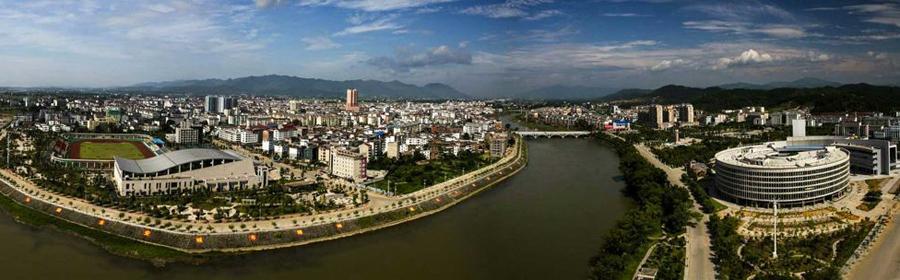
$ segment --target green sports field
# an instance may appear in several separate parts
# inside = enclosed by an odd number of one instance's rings
[[[80,141],[77,146],[77,158],[84,159],[90,159],[107,160],[111,159],[115,156],[131,159],[142,159],[147,158],[147,151],[141,151],[147,148],[141,147],[142,143],[125,141],[118,142]]]

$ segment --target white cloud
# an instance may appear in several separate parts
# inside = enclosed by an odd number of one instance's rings
[[[416,14],[426,14],[435,13],[440,11],[443,9],[440,7],[423,7],[425,8],[420,8],[415,11]]]
[[[851,5],[839,7],[823,7],[807,9],[809,11],[827,11],[844,10],[849,12],[849,14],[865,15],[864,23],[865,22],[888,25],[900,27],[900,6],[894,3],[874,3],[868,4]]]
[[[522,17],[528,15],[528,13],[520,8],[510,7],[503,5],[497,4],[499,5],[481,6],[475,6],[464,9],[461,13],[472,15],[477,15],[484,16],[492,18],[507,18]]]
[[[882,52],[868,51],[867,54],[868,56],[873,58],[877,60],[883,60],[888,58],[888,56],[887,54]]]
[[[762,25],[749,32],[755,33],[759,33],[768,35],[773,37],[788,38],[794,38],[805,37],[809,35],[803,28],[797,26],[783,25]]]
[[[775,60],[775,57],[767,53],[759,52],[753,49],[748,49],[739,55],[735,57],[726,57],[720,58],[716,64],[713,68],[714,70],[723,69],[738,65],[747,65],[751,64],[771,62]]]
[[[329,38],[324,36],[319,36],[317,37],[307,37],[300,40],[306,44],[306,50],[325,50],[339,48],[341,45],[333,41]]]
[[[402,29],[403,26],[394,22],[395,16],[389,16],[366,23],[362,23],[348,27],[341,31],[333,34],[335,36],[341,36],[364,33],[387,30],[395,30]]]
[[[843,41],[853,41],[857,42],[862,41],[880,41],[887,40],[900,39],[900,33],[886,32],[884,33],[874,33],[859,35],[837,36],[836,38]]]
[[[147,6],[147,8],[153,11],[160,13],[169,13],[175,11],[175,9],[169,6],[162,4],[157,3],[152,5]]]
[[[810,62],[821,62],[828,61],[832,59],[832,56],[828,54],[822,53],[817,53],[813,51],[808,51],[807,56]]]
[[[687,21],[682,23],[685,28],[711,32],[737,34],[739,35],[754,34],[760,34],[773,37],[782,38],[797,38],[811,36],[802,26],[782,24],[755,24],[744,22],[715,20],[708,20],[704,21]]]
[[[896,27],[900,27],[900,6],[893,3],[882,3],[878,4],[868,4],[847,6],[844,8],[853,11],[851,12],[867,14],[870,16],[864,21],[868,22],[895,26]]]
[[[786,10],[774,5],[752,1],[734,2],[716,1],[714,2],[693,5],[683,8],[686,10],[699,12],[714,18],[730,21],[749,21],[778,19],[783,20],[791,20],[795,19],[794,15]]]
[[[650,15],[639,14],[635,13],[604,13],[603,16],[608,17],[646,17]]]
[[[541,13],[541,12],[536,13],[533,15],[527,11],[528,7],[535,6],[542,4],[554,2],[551,0],[508,0],[503,3],[495,4],[473,6],[462,10],[462,14],[477,15],[492,18],[519,18],[534,17]],[[552,15],[548,15],[543,17],[554,16]],[[540,17],[534,19],[540,19]]]
[[[535,29],[519,31],[509,31],[502,33],[485,34],[479,37],[477,41],[515,41],[538,42],[551,43],[561,41],[570,36],[580,33],[580,31],[571,26],[565,26],[558,29]],[[524,44],[519,42],[515,44]]]
[[[687,63],[688,62],[682,59],[675,59],[673,60],[664,60],[655,65],[650,68],[651,71],[661,71],[669,69],[676,66],[683,65]]]
[[[539,20],[541,19],[563,15],[563,12],[559,10],[553,9],[549,10],[546,10],[540,11],[530,16],[525,17],[526,20]]]
[[[332,6],[341,8],[361,10],[369,12],[375,12],[397,10],[422,7],[433,4],[445,3],[454,1],[456,0],[302,0],[298,2],[302,6]],[[263,2],[272,2],[271,0]]]
[[[444,45],[442,45],[421,53],[416,53],[405,50],[398,50],[397,54],[393,57],[384,57],[386,56],[372,58],[366,61],[369,64],[380,68],[391,69],[398,72],[406,72],[413,68],[418,68],[430,66],[457,64],[472,64],[472,56],[470,52],[464,48],[454,48]]]
[[[283,1],[281,0],[255,0],[256,6],[259,7],[268,7],[279,4]]]

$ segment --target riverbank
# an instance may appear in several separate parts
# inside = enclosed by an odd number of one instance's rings
[[[250,230],[226,232],[196,232],[182,233],[127,221],[116,220],[109,214],[89,213],[84,209],[60,203],[57,194],[31,194],[12,183],[0,186],[6,200],[4,208],[21,222],[41,227],[55,227],[88,239],[115,254],[157,262],[175,261],[182,262],[201,262],[203,257],[218,254],[264,250],[302,245],[351,236],[399,224],[440,212],[509,177],[523,168],[527,162],[527,150],[520,138],[508,157],[495,166],[490,166],[468,174],[464,180],[450,184],[439,184],[435,188],[416,195],[408,196],[386,211],[354,217],[308,226],[290,226],[281,228],[273,221],[274,230]]]
[[[647,251],[656,240],[679,236],[684,233],[691,219],[692,202],[687,189],[674,187],[664,171],[656,167],[641,155],[639,150],[622,139],[612,135],[598,134],[599,141],[608,147],[614,149],[619,157],[619,168],[623,175],[625,183],[624,195],[636,202],[637,206],[626,213],[625,218],[618,221],[616,226],[604,235],[604,242],[599,252],[590,262],[591,279],[632,279]],[[669,265],[657,267],[657,279],[683,279],[685,274],[683,267],[674,267]],[[683,250],[673,250],[670,254],[657,256],[656,263],[684,263],[685,255]]]
[[[136,241],[97,230],[64,220],[56,218],[36,210],[26,207],[11,199],[5,194],[0,196],[0,212],[10,216],[18,223],[42,229],[47,229],[73,235],[87,240],[112,254],[151,262],[157,265],[163,265],[168,262],[174,261],[190,263],[202,263],[204,258],[164,247]]]

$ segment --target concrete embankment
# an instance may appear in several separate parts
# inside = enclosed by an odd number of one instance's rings
[[[514,158],[489,170],[479,170],[483,177],[448,190],[432,195],[410,196],[408,202],[398,205],[393,209],[376,212],[360,211],[359,217],[348,218],[334,222],[311,225],[298,225],[289,221],[278,220],[279,227],[275,229],[259,230],[241,227],[239,222],[232,223],[236,226],[230,232],[205,232],[201,230],[209,224],[197,223],[193,229],[173,230],[157,224],[149,224],[106,217],[101,213],[90,213],[67,206],[50,197],[59,195],[34,195],[22,188],[13,186],[12,180],[5,180],[0,183],[0,192],[17,203],[30,209],[88,228],[137,241],[165,247],[188,253],[226,252],[250,251],[295,246],[345,237],[398,224],[439,212],[507,178],[522,169],[527,163],[526,150],[522,141],[518,141]]]

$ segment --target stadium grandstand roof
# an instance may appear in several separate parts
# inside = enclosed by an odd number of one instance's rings
[[[198,161],[216,159],[243,160],[243,158],[231,151],[226,151],[215,149],[187,149],[174,151],[166,153],[150,158],[138,160],[134,160],[118,157],[113,158],[121,170],[133,173],[153,173],[165,170],[183,164]]]

